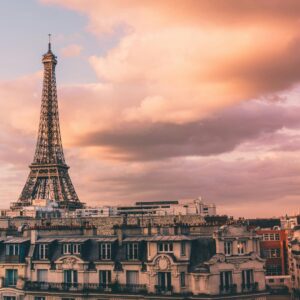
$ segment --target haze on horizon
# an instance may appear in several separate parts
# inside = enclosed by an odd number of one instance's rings
[[[249,217],[277,216],[299,212],[300,182],[300,54],[300,36],[298,31],[300,20],[300,1],[263,0],[256,2],[249,0],[185,0],[144,1],[136,0],[30,0],[26,1],[2,0],[0,15],[1,50],[0,67],[0,190],[1,208],[8,207],[10,202],[16,201],[26,180],[29,165],[33,158],[37,135],[42,85],[42,71],[41,56],[47,49],[47,34],[52,32],[52,48],[58,59],[57,74],[58,96],[63,144],[72,179],[81,200],[89,205],[128,204],[138,201],[184,199],[202,196],[204,201],[216,203],[219,214]]]

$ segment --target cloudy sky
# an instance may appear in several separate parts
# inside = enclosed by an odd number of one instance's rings
[[[146,200],[192,199],[201,195],[205,201],[217,203],[218,213],[239,216],[272,216],[298,212],[300,207],[300,66],[300,1],[262,0],[258,2],[250,0],[166,0],[162,1],[144,0],[45,0],[35,1],[1,0],[0,21],[0,142],[0,208],[6,207],[18,198],[28,174],[28,166],[33,158],[39,115],[42,78],[41,56],[46,50],[48,32],[53,34],[53,50],[58,57],[57,76],[62,136],[67,162],[71,166],[70,173],[80,199],[90,205],[125,204]]]

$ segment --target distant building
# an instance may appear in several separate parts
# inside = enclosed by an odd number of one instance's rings
[[[159,216],[170,215],[197,215],[205,217],[206,216],[216,216],[216,205],[204,203],[201,198],[193,200],[171,200],[159,201],[137,202],[133,205],[123,206],[108,206],[91,208],[77,209],[74,213],[76,217],[100,217],[105,216],[134,215],[138,216],[147,215]]]
[[[64,210],[60,209],[59,208],[57,202],[51,200],[41,199],[33,199],[31,205],[22,207],[17,210],[11,210],[7,212],[6,211],[6,216],[11,218],[23,216],[21,217],[28,217],[40,219],[44,219],[57,218],[62,217],[64,214]]]
[[[285,216],[280,219],[281,223],[281,227],[284,229],[289,230],[293,230],[295,226],[300,225],[300,216],[296,216],[298,215],[294,216]]]
[[[268,228],[258,229],[257,232],[261,237],[260,244],[261,253],[261,257],[266,260],[266,283],[269,288],[274,292],[279,293],[286,293],[290,290],[291,286],[290,278],[289,274],[288,257],[288,234],[287,230],[281,229],[278,225],[273,228]]]
[[[88,208],[78,209],[74,212],[75,217],[79,218],[84,217],[106,217],[113,216],[114,214],[114,208],[107,206],[102,207]]]
[[[287,255],[288,250],[287,246],[288,246],[287,232],[277,227],[270,229],[258,229],[257,234],[261,236],[260,246],[261,250],[261,257],[266,258],[266,275],[270,276],[275,275],[288,275],[288,259]]]

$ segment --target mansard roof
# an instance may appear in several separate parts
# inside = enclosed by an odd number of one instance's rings
[[[13,238],[9,238],[3,242],[6,244],[20,244],[25,242],[29,242],[30,240],[29,238],[21,237],[11,237]]]
[[[207,269],[208,267],[203,263],[205,262],[212,258],[216,253],[216,247],[215,240],[212,238],[198,238],[192,241],[192,245],[189,270],[191,272],[201,272]]]

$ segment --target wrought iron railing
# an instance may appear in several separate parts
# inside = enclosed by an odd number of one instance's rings
[[[230,285],[220,285],[220,294],[236,294],[237,292],[237,286],[236,284],[232,284]]]
[[[258,282],[253,282],[255,283],[243,283],[241,287],[243,292],[250,292],[257,291],[258,289]]]
[[[4,287],[15,287],[17,285],[17,281],[16,279],[14,280],[10,280],[5,278],[3,284]]]
[[[86,284],[76,283],[64,283],[42,282],[33,282],[31,281],[26,283],[25,288],[27,290],[41,291],[45,290],[56,291],[61,291],[84,292],[102,292],[125,293],[147,293],[147,286],[142,284],[121,284],[117,283],[105,284],[90,283]]]
[[[18,255],[6,255],[5,258],[5,262],[8,263],[19,263],[23,261],[23,259]]]
[[[156,294],[172,294],[173,292],[173,286],[167,286],[155,285],[155,290]]]

